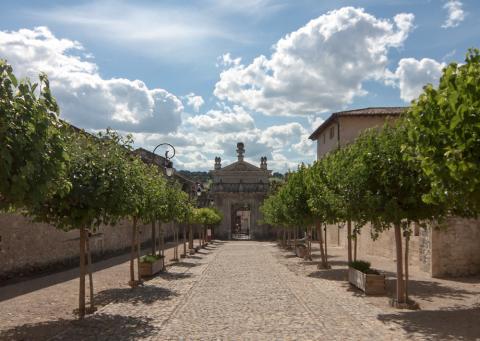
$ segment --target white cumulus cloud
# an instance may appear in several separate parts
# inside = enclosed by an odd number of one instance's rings
[[[397,86],[400,90],[400,98],[406,102],[409,102],[419,96],[424,86],[429,83],[436,85],[438,82],[442,73],[442,69],[446,66],[444,63],[440,63],[435,60],[428,58],[424,58],[420,60],[413,58],[404,58],[399,61],[396,71],[389,77],[394,81],[393,85]]]
[[[188,118],[188,122],[195,126],[198,129],[204,131],[220,133],[233,132],[245,130],[249,130],[254,128],[254,121],[251,115],[248,113],[240,106],[235,105],[233,108],[226,107],[221,110],[210,110],[206,113],[202,115],[199,115]]]
[[[203,104],[205,103],[202,97],[193,93],[190,93],[184,97],[187,102],[187,106],[188,105],[193,108],[195,112],[199,112],[200,109]]]
[[[90,61],[89,55],[81,57],[83,47],[79,42],[58,38],[46,27],[38,27],[32,30],[28,29],[21,29],[17,31],[0,31],[0,56],[8,60],[12,65],[16,74],[23,77],[36,78],[39,72],[45,72],[49,77],[53,93],[60,105],[62,117],[74,124],[87,129],[103,129],[107,127],[130,132],[151,132],[168,133],[176,130],[181,123],[181,115],[184,109],[181,101],[174,95],[163,89],[149,89],[145,83],[139,80],[132,80],[121,78],[115,78],[105,79],[100,76],[97,65]]]
[[[270,115],[310,115],[340,108],[349,105],[355,97],[365,95],[366,91],[362,87],[363,82],[369,80],[381,80],[384,76],[388,59],[389,48],[400,47],[413,27],[414,15],[402,13],[395,16],[393,20],[379,19],[359,8],[345,7],[322,15],[281,39],[275,44],[273,53],[270,58],[262,55],[257,57],[247,66],[234,61],[229,68],[223,70],[215,87],[214,94],[220,99],[244,105],[248,109]],[[228,61],[239,60],[228,56]]]
[[[455,0],[449,0],[444,4],[443,8],[447,11],[447,17],[443,25],[442,24],[442,28],[448,28],[457,27],[464,19],[466,14],[465,13],[462,7],[463,6],[461,1]]]

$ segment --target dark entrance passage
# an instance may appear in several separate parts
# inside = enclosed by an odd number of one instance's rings
[[[251,211],[247,203],[243,205],[232,205],[232,215],[231,220],[232,224],[231,229],[231,233],[232,239],[237,240],[249,240],[251,235]]]

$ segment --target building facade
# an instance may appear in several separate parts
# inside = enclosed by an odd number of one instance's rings
[[[237,145],[238,160],[226,167],[222,167],[220,156],[215,158],[214,170],[211,171],[213,182],[210,189],[210,195],[214,202],[214,205],[223,213],[223,219],[219,226],[215,228],[215,237],[222,239],[234,239],[238,238],[259,239],[266,239],[271,237],[273,232],[272,228],[266,225],[261,222],[262,217],[259,209],[268,192],[269,186],[269,179],[271,175],[271,171],[267,169],[267,158],[263,156],[260,160],[260,168],[244,160],[245,149],[243,143],[239,142]]]

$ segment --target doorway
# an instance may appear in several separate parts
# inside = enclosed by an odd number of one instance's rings
[[[244,204],[240,205],[232,205],[232,220],[231,233],[232,239],[237,240],[249,240],[251,235],[251,212],[250,208],[248,204]]]

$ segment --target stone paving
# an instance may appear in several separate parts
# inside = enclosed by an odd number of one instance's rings
[[[404,332],[390,324],[380,322],[377,318],[381,311],[329,281],[297,275],[281,263],[287,258],[274,244],[249,241],[238,241],[211,245],[194,256],[169,268],[168,273],[157,276],[135,290],[119,289],[109,293],[114,298],[111,302],[84,320],[71,322],[54,321],[41,326],[25,326],[14,333],[1,335],[11,339],[36,339],[27,337],[40,328],[57,328],[58,332],[51,340],[400,340],[404,338]]]

